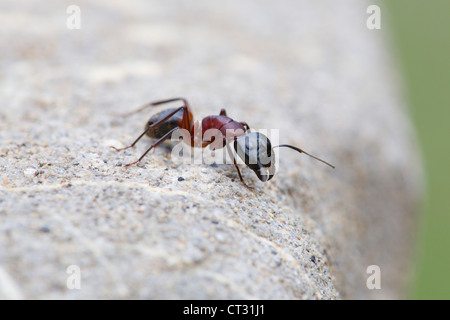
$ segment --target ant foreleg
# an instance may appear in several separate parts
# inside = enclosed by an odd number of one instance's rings
[[[231,151],[231,150],[228,143],[227,144],[227,150],[230,155],[230,156],[233,160],[234,165],[238,173],[240,180],[243,184],[248,190],[254,190],[254,188],[247,185],[244,180],[241,174],[240,170],[238,166],[235,158]]]
[[[180,128],[178,127],[172,129],[159,139],[154,143],[151,146],[137,161],[127,164],[123,167],[128,167],[135,164],[139,163],[148,153],[149,152],[167,139],[175,130],[179,129]]]

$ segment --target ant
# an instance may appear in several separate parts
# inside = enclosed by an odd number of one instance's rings
[[[152,116],[146,124],[144,132],[130,145],[121,149],[111,146],[114,150],[119,151],[134,147],[139,140],[145,135],[151,138],[157,139],[138,160],[125,165],[125,168],[138,163],[153,149],[170,137],[172,133],[179,129],[186,129],[190,134],[190,141],[182,140],[192,147],[200,147],[204,148],[216,140],[212,137],[209,141],[206,137],[205,132],[210,129],[215,129],[219,131],[222,141],[215,141],[215,148],[223,148],[226,146],[241,181],[247,189],[252,189],[245,183],[237,164],[236,159],[230,149],[229,142],[233,141],[233,148],[239,156],[250,169],[254,171],[260,181],[265,182],[273,178],[275,171],[275,157],[273,149],[279,147],[286,147],[305,154],[334,168],[333,165],[299,148],[289,145],[284,144],[272,147],[269,139],[263,134],[256,132],[250,132],[250,126],[245,122],[238,122],[227,116],[226,109],[221,109],[219,115],[211,115],[202,119],[201,124],[201,144],[195,143],[194,136],[195,125],[191,109],[186,99],[182,98],[175,98],[148,103],[132,113],[139,112],[149,107],[156,106],[177,101],[181,101],[183,105],[177,108],[170,108],[162,111]]]

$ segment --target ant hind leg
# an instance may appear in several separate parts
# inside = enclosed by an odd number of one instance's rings
[[[190,123],[189,119],[188,108],[187,106],[183,106],[176,109],[172,112],[162,119],[158,120],[158,121],[147,128],[132,144],[126,147],[120,149],[113,146],[109,146],[112,148],[116,151],[121,151],[134,147],[137,142],[151,129],[157,127],[166,121],[180,110],[184,110],[183,119],[183,128],[186,129],[190,127]],[[177,127],[173,129],[178,129],[178,127]],[[168,132],[173,132],[173,130],[172,130]]]
[[[113,146],[109,146],[113,149],[118,152],[121,151],[134,147],[137,142],[145,135],[148,130],[148,129],[144,131],[132,144],[126,147],[122,148],[117,148]]]
[[[149,152],[170,137],[170,136],[175,130],[179,129],[179,127],[175,127],[168,132],[154,143],[151,145],[149,149],[146,150],[138,160],[131,163],[125,165],[124,167],[128,167],[135,164],[139,163],[148,153]]]
[[[156,106],[176,101],[182,101],[184,107],[189,107],[189,105],[186,99],[184,98],[173,98],[171,99],[161,100],[145,104],[138,108],[138,109],[125,114],[124,116],[127,117],[136,113],[138,113],[150,107]]]

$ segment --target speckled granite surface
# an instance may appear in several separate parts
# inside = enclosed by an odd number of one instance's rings
[[[404,298],[405,281],[408,277],[416,206],[420,192],[420,171],[411,131],[382,32],[368,30],[365,26],[367,4],[356,0],[337,3],[333,1],[227,1],[225,5],[210,1],[136,1],[127,4],[117,1],[77,2],[81,10],[81,30],[67,30],[66,1],[7,1],[0,4],[1,37],[0,82],[0,298],[183,298],[202,299],[249,298],[276,299]],[[241,168],[245,179],[256,191],[249,191],[241,185],[232,165],[174,165],[167,144],[148,155],[141,164],[125,169],[122,164],[136,160],[152,142],[146,138],[134,148],[118,154],[108,147],[128,145],[141,131],[152,110],[125,119],[119,115],[132,110],[146,102],[177,96],[189,98],[197,120],[227,107],[228,115],[255,128],[280,129],[280,142],[297,145],[334,163],[335,170],[288,150],[280,150],[280,170],[272,181],[262,184],[249,169]],[[382,272],[382,290],[367,290],[367,265],[379,265]],[[69,290],[67,269],[72,264],[81,270],[81,289]]]

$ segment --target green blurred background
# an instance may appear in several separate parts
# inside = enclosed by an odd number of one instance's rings
[[[450,271],[450,114],[450,0],[385,0],[382,6],[382,20],[385,11],[392,42],[397,54],[397,61],[404,76],[406,92],[423,155],[428,193],[422,207],[422,223],[420,227],[417,268],[417,275],[412,287],[410,299],[450,299],[450,276],[446,273]]]

